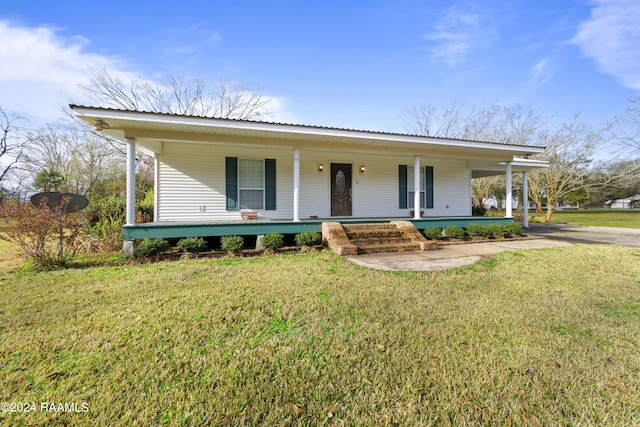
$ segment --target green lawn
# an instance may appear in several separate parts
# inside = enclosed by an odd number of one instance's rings
[[[564,222],[572,225],[595,226],[600,226],[630,228],[640,228],[640,209],[628,210],[604,209],[582,209],[578,210],[555,210],[550,221],[554,223]],[[506,212],[498,210],[489,210],[487,216],[504,216]],[[535,222],[537,218],[544,218],[538,213],[530,212],[530,221]],[[521,215],[521,211],[514,211],[514,215]]]
[[[622,210],[608,209],[604,210],[598,209],[592,210],[576,210],[554,211],[552,218],[552,222],[557,223],[562,221],[574,225],[597,226],[619,227],[628,228],[640,228],[640,209],[630,210]]]
[[[372,271],[358,267],[329,252],[227,260],[190,260],[41,272],[0,272],[0,402],[35,402],[36,412],[0,412],[0,425],[355,425],[640,425],[640,250],[613,246],[575,246],[566,248],[502,253],[475,266],[438,273]],[[41,402],[75,404],[80,413],[43,412]]]

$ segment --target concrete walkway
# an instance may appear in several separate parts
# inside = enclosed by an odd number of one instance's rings
[[[507,250],[536,249],[553,247],[570,246],[572,243],[542,238],[513,241],[500,241],[480,243],[471,243],[451,245],[442,245],[439,249],[419,252],[387,253],[361,255],[348,257],[349,261],[362,266],[378,270],[401,271],[437,271],[469,265],[477,262],[488,256]]]

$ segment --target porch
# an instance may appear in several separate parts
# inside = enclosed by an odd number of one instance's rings
[[[289,234],[295,234],[307,231],[321,232],[323,222],[339,222],[345,224],[384,223],[392,221],[410,221],[419,230],[427,228],[444,228],[450,225],[464,227],[469,224],[489,224],[498,223],[504,225],[515,221],[510,217],[479,217],[466,216],[462,217],[436,217],[415,219],[411,218],[339,218],[288,220],[239,220],[217,221],[194,221],[182,222],[164,221],[124,225],[124,240],[131,241],[138,239],[153,238],[217,237],[231,235],[263,235],[272,233]]]

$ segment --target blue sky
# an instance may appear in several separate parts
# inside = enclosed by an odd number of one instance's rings
[[[628,97],[640,93],[640,3],[636,0],[590,0],[419,1],[415,0],[309,1],[275,0],[249,1],[132,1],[87,2],[22,0],[2,2],[0,13],[0,104],[7,110],[23,114],[35,123],[59,117],[58,107],[68,103],[62,92],[80,104],[85,102],[76,85],[86,78],[88,64],[99,65],[122,75],[157,78],[171,73],[215,81],[223,77],[262,87],[263,93],[272,98],[276,121],[387,131],[403,131],[402,110],[422,104],[447,105],[454,101],[470,105],[519,104],[538,109],[542,114],[563,119],[579,113],[596,127],[624,110]]]

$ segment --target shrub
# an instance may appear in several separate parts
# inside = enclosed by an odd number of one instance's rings
[[[143,239],[137,246],[134,250],[134,257],[148,257],[155,256],[167,251],[170,247],[169,242],[163,239]]]
[[[277,233],[272,233],[264,236],[261,241],[263,246],[267,249],[276,250],[284,246],[284,235]]]
[[[206,250],[206,244],[205,240],[201,237],[187,237],[189,238],[184,238],[178,241],[177,245],[180,250],[184,252],[202,252]]]
[[[320,233],[312,231],[306,231],[295,235],[296,244],[300,246],[313,246],[321,244],[322,240],[322,237]]]
[[[142,221],[140,222],[152,222],[154,218],[154,189],[150,189],[145,193],[145,197],[141,200],[136,200],[136,212]]]
[[[92,200],[89,205],[89,221],[86,230],[87,234],[97,242],[91,249],[106,252],[112,252],[118,250],[122,247],[122,227],[125,222],[125,203],[122,198],[112,197],[107,198]]]
[[[491,224],[487,225],[487,230],[489,235],[492,235],[497,238],[502,238],[504,235],[504,229],[502,225],[500,224],[494,223],[496,224]]]
[[[444,229],[445,236],[452,238],[461,239],[463,239],[465,235],[464,230],[460,227],[455,225],[451,225],[447,227]]]
[[[123,217],[114,216],[107,214],[100,216],[100,219],[93,225],[87,228],[87,232],[88,236],[95,239],[94,241],[96,244],[91,246],[90,250],[105,252],[112,252],[121,248],[123,239],[122,234],[122,228],[125,221]]]
[[[480,205],[473,205],[472,208],[472,216],[485,216],[487,211],[487,210],[484,206]]]
[[[244,238],[241,236],[232,235],[234,236],[223,236],[221,239],[221,249],[229,252],[236,253],[240,251],[244,248]]]
[[[521,234],[522,230],[522,226],[520,224],[516,223],[510,223],[503,226],[504,233],[519,234]]]
[[[472,237],[486,237],[490,234],[486,226],[479,224],[470,224],[465,227],[465,229],[467,234]]]
[[[428,228],[423,230],[423,234],[425,235],[427,239],[432,240],[436,240],[441,238],[442,236],[442,229],[438,228]]]
[[[48,206],[47,201],[43,200],[37,208],[30,203],[20,203],[16,201],[7,201],[0,205],[0,215],[11,227],[7,232],[0,235],[2,239],[17,244],[22,250],[26,258],[31,258],[36,268],[47,268],[64,265],[80,250],[83,225],[87,215],[80,213],[65,213],[65,206],[70,201],[63,199],[61,203]]]

